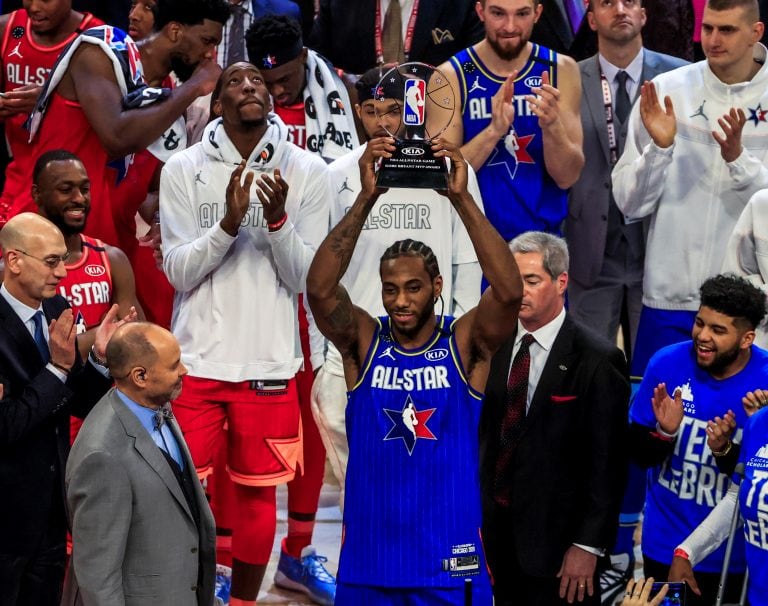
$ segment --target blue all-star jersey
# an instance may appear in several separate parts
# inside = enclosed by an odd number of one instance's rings
[[[489,583],[480,537],[481,513],[478,467],[478,426],[482,395],[468,386],[454,342],[454,318],[440,317],[433,335],[423,348],[402,349],[391,336],[389,318],[378,318],[379,327],[367,355],[359,380],[347,397],[346,422],[349,449],[344,516],[344,527],[338,577],[341,583],[396,587],[458,587],[469,577],[475,586]]]
[[[768,409],[764,408],[752,415],[746,425],[740,458],[744,466],[744,476],[739,493],[739,502],[744,522],[744,531],[747,565],[750,573],[748,594],[750,606],[768,606]]]
[[[547,71],[551,85],[557,87],[557,53],[533,43],[533,49],[528,61],[520,71],[514,85],[514,108],[513,133],[500,140],[477,174],[487,218],[507,241],[526,231],[538,230],[559,234],[567,212],[567,192],[557,186],[545,169],[542,132],[537,117],[530,109],[524,97],[533,94],[531,89],[540,86],[542,74]],[[464,133],[464,140],[469,141],[490,124],[492,112],[492,97],[506,79],[492,73],[481,61],[471,46],[450,59],[459,79]]]

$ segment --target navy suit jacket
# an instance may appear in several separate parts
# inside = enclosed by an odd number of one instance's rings
[[[64,495],[63,476],[69,448],[69,428],[70,412],[83,417],[108,389],[112,382],[90,364],[84,365],[78,361],[65,383],[46,369],[31,334],[4,297],[0,294],[0,377],[5,391],[0,406],[0,494],[5,495],[0,500],[0,553],[12,555],[32,555],[49,525],[51,512],[59,509],[64,517]],[[43,309],[48,321],[59,316],[68,305],[64,298],[58,295],[43,302]],[[63,541],[66,519],[61,516],[61,535]]]
[[[502,510],[494,504],[492,497],[496,464],[500,449],[500,428],[506,408],[508,376],[515,337],[510,338],[492,358],[480,425],[480,459],[484,517],[484,536],[492,536],[499,515],[507,516],[502,525],[513,528],[513,540],[505,549],[531,576],[554,577],[569,546],[576,543],[598,548],[610,548],[615,536],[626,471],[625,439],[628,421],[629,384],[624,356],[615,346],[577,324],[568,315],[553,343],[526,416],[519,441],[504,478],[511,494],[509,510]],[[503,572],[504,562],[491,562],[492,569]]]

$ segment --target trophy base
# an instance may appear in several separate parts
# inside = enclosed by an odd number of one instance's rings
[[[447,166],[444,158],[436,158],[431,148],[431,141],[425,140],[397,140],[395,144],[396,149],[393,153],[391,158],[383,158],[377,173],[376,186],[383,188],[417,188],[443,190],[447,190]]]

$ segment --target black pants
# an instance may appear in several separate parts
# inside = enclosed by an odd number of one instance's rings
[[[498,507],[493,514],[484,516],[483,538],[486,556],[493,576],[493,590],[496,606],[568,606],[568,601],[559,597],[560,579],[556,577],[557,569],[549,576],[533,576],[524,572],[520,562],[526,555],[516,553],[512,526],[509,522],[511,515]],[[575,605],[588,606],[600,606],[600,595],[599,572],[602,563],[599,560],[593,579],[594,591],[592,597],[585,593],[584,602],[573,601]]]
[[[59,606],[61,598],[65,570],[66,554],[66,536],[67,528],[63,502],[54,498],[54,503],[47,528],[37,547],[24,554],[3,553],[0,547],[0,606]]]
[[[698,596],[688,589],[686,602],[687,606],[712,606],[716,600],[720,577],[720,573],[711,573],[695,572],[694,575],[702,596]],[[643,555],[644,573],[646,578],[651,576],[658,582],[667,581],[670,565],[653,560]],[[732,574],[727,577],[726,591],[724,602],[737,604],[739,601],[744,580],[744,574]]]

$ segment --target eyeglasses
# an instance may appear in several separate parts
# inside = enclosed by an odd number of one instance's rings
[[[51,269],[56,269],[61,263],[65,263],[70,256],[70,252],[68,251],[62,255],[52,255],[42,258],[28,253],[21,249],[13,249],[14,251],[42,262]]]

